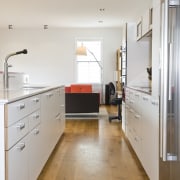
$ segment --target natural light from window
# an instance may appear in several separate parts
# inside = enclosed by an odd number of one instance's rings
[[[80,83],[102,83],[102,65],[101,45],[101,41],[97,40],[93,41],[95,40],[82,41],[78,40],[76,44],[77,47],[80,47],[83,43],[83,46],[85,46],[87,50],[87,56],[85,56],[77,55],[76,64],[77,62],[77,82]]]

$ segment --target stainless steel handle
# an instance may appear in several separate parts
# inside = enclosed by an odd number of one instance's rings
[[[138,119],[142,116],[136,114],[134,117],[137,119]]]
[[[172,51],[173,47],[172,43],[169,43],[169,82],[168,87],[169,91],[169,95],[168,99],[171,100],[172,100],[172,67],[173,55]]]
[[[152,100],[151,103],[152,105],[157,106],[159,104],[157,100]]]
[[[143,96],[143,100],[146,101],[150,100],[149,99],[147,96]]]
[[[25,128],[25,123],[20,123],[15,127],[21,130]]]
[[[135,102],[132,100],[130,100],[130,103],[133,104]]]
[[[135,96],[138,97],[141,95],[136,93]]]
[[[37,114],[33,116],[34,119],[38,119],[40,116],[41,115]]]
[[[17,150],[22,151],[25,147],[25,143],[19,143],[16,147]]]
[[[59,120],[60,118],[60,114],[59,112],[56,116],[56,120]]]
[[[49,98],[53,96],[53,93],[50,93],[46,95],[48,98],[49,96]]]
[[[167,127],[167,107],[168,91],[167,93],[168,85],[168,0],[164,0],[166,1],[162,4],[162,34],[161,38],[162,54],[162,59],[163,59],[162,63],[162,67],[161,72],[162,72],[161,77],[161,95],[160,99],[161,99],[160,118],[160,157],[165,161],[167,160],[166,156],[167,152],[167,131],[166,133]]]
[[[34,100],[33,98],[33,102],[37,103],[41,100],[39,98],[35,98]]]
[[[38,135],[40,133],[39,129],[34,129],[34,135]]]
[[[18,104],[18,108],[21,110],[25,108],[25,104],[24,103],[19,105]]]
[[[129,110],[131,111],[129,112],[134,113],[134,110],[132,109]]]

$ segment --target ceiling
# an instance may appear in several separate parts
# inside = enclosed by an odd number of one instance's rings
[[[122,23],[127,22],[136,21],[138,17],[140,17],[148,7],[150,7],[152,0],[0,0],[0,27],[8,27],[8,25],[13,25],[13,27],[37,27],[47,25],[50,27],[112,27],[121,27]]]

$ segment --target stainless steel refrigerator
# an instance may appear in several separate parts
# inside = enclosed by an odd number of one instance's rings
[[[162,11],[161,23],[162,21],[161,28],[161,69],[160,104],[160,158],[159,168],[160,180],[180,180],[180,0],[163,0],[161,9]]]

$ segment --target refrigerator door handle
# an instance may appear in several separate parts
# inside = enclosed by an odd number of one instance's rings
[[[161,82],[160,107],[160,156],[163,161],[177,161],[178,157],[178,129],[177,125],[178,117],[177,112],[178,114],[177,105],[178,107],[177,100],[177,94],[179,91],[179,81],[175,78],[178,78],[177,70],[173,68],[178,65],[179,61],[179,54],[175,53],[180,49],[177,49],[177,42],[179,42],[179,35],[177,27],[177,21],[180,14],[176,14],[178,13],[180,6],[176,6],[180,0],[165,0],[162,4],[162,8],[161,41]]]
[[[168,88],[169,92],[168,90],[169,94],[169,98],[167,99],[172,100],[172,67],[173,55],[172,50],[173,52],[173,47],[172,43],[169,43],[169,74],[168,72],[169,76],[169,81]]]
[[[161,69],[161,85],[160,108],[160,156],[165,162],[167,159],[166,155],[167,153],[167,111],[168,87],[168,59],[169,55],[168,48],[168,20],[167,22],[168,16],[168,0],[165,0],[164,4],[163,2],[162,5],[162,18],[161,41],[161,49],[162,53],[161,54],[162,58]]]

